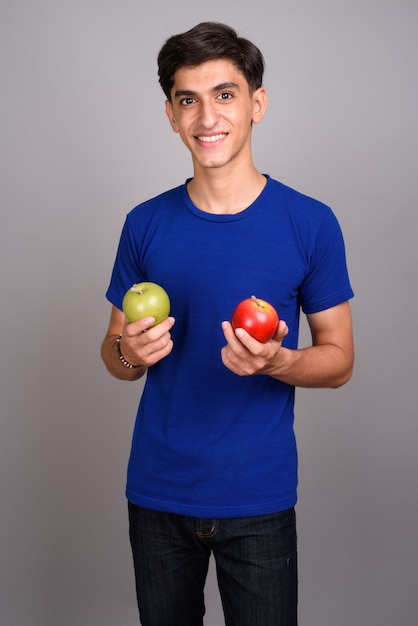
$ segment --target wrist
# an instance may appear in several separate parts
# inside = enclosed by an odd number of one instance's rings
[[[282,347],[281,347],[275,361],[271,363],[268,373],[272,377],[287,383],[292,384],[289,380],[291,376],[298,358],[298,351]]]
[[[122,333],[117,337],[117,338],[115,342],[116,350],[118,357],[119,361],[121,362],[123,366],[129,369],[137,369],[142,367],[141,365],[137,364],[133,364],[128,361],[123,355],[120,344],[121,343]]]

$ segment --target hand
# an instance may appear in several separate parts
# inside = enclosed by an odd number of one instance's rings
[[[254,339],[243,329],[239,328],[234,332],[229,322],[223,322],[222,327],[227,343],[221,350],[221,355],[222,361],[226,367],[236,374],[242,376],[248,376],[256,374],[270,374],[277,369],[280,359],[280,353],[283,339],[288,333],[288,328],[285,322],[281,320],[275,335],[271,340],[266,343],[261,343]]]
[[[168,355],[171,351],[173,347],[173,343],[170,331],[175,321],[173,317],[169,317],[158,325],[152,326],[155,321],[153,317],[145,317],[135,322],[126,324],[120,342],[120,348],[123,355],[126,360],[134,365],[141,365],[147,368],[153,365]]]

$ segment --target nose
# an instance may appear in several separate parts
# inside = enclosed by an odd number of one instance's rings
[[[204,128],[211,128],[215,126],[218,121],[219,117],[216,107],[213,103],[208,101],[209,102],[201,102],[199,114],[200,122]]]

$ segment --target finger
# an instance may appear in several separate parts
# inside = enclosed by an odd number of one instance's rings
[[[258,355],[263,348],[263,344],[261,344],[251,336],[249,334],[245,329],[239,328],[234,330],[229,322],[223,322],[222,327],[224,331],[224,334],[230,348],[236,356],[242,359],[250,352],[251,354]]]
[[[124,330],[124,335],[131,337],[142,333],[149,328],[155,323],[155,319],[151,316],[147,316],[134,322],[127,323]]]
[[[249,352],[254,355],[258,355],[265,351],[265,344],[258,341],[249,334],[246,330],[241,328],[237,328],[234,333],[240,344]]]
[[[247,334],[244,329],[233,329],[231,323],[226,321],[221,324],[223,329],[225,338],[228,344],[235,353],[239,354],[243,352],[245,346],[242,340],[242,336]]]
[[[140,355],[142,360],[148,365],[150,365],[158,361],[170,353],[173,347],[173,342],[169,334],[170,333],[165,333],[162,337],[150,343],[146,344],[136,351],[138,355]]]
[[[234,332],[231,325],[229,321],[223,321],[221,326],[224,333],[225,339],[226,339],[228,343],[232,340],[234,339]]]
[[[274,339],[280,341],[288,334],[289,330],[288,326],[284,320],[280,320],[280,321],[275,334]]]
[[[154,325],[156,319],[151,316],[147,316],[129,324],[125,327],[125,331],[128,336],[132,337],[136,335],[140,335],[146,331],[152,328],[159,329],[155,336],[160,336],[169,330],[173,325],[175,321],[173,317],[169,317],[158,325]]]
[[[173,317],[170,321],[162,323],[147,330],[131,336],[124,332],[121,340],[124,344],[122,350],[128,361],[142,364],[148,367],[154,364],[169,354],[173,347],[173,341],[171,337],[170,329],[174,321]]]

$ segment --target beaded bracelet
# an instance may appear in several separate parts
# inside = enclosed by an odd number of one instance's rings
[[[140,366],[142,365],[135,365],[130,363],[126,360],[122,354],[120,347],[120,343],[122,335],[121,333],[116,340],[116,348],[119,359],[124,366],[130,369],[134,369],[142,367]]]

